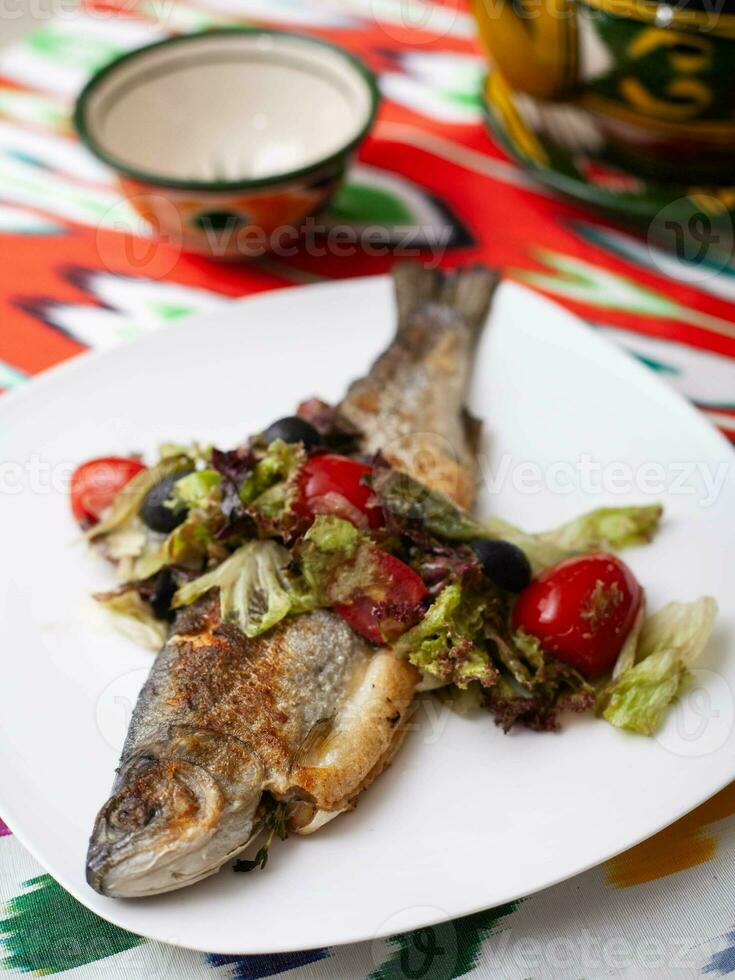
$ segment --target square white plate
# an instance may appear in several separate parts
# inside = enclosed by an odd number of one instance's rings
[[[487,716],[460,719],[429,700],[391,769],[361,799],[358,809],[310,837],[276,847],[266,872],[238,876],[229,869],[189,889],[152,899],[121,902],[96,895],[84,881],[85,851],[95,813],[107,796],[132,706],[152,660],[151,654],[90,624],[82,597],[108,583],[107,572],[85,554],[70,516],[65,484],[74,465],[92,456],[152,450],[161,441],[236,443],[313,394],[337,401],[349,380],[363,372],[393,332],[391,284],[382,278],[294,289],[249,299],[101,355],[83,356],[0,402],[1,539],[0,596],[5,631],[0,695],[0,811],[21,840],[69,892],[102,917],[148,937],[211,952],[236,954],[286,951],[369,939],[455,917],[533,892],[594,865],[657,831],[714,793],[734,777],[735,583],[733,574],[735,491],[732,448],[700,416],[649,371],[615,349],[563,310],[514,284],[503,285],[478,354],[470,407],[485,421],[488,439],[480,506],[533,530],[550,527],[593,506],[664,500],[666,524],[656,544],[625,555],[647,590],[650,608],[711,593],[721,603],[717,631],[703,658],[695,686],[654,740],[629,736],[590,716],[572,718],[558,736],[519,731],[505,737]]]

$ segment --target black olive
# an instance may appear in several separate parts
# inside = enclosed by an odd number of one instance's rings
[[[166,502],[172,497],[174,485],[185,476],[190,474],[194,470],[186,469],[171,474],[161,480],[153,486],[144,499],[140,512],[140,516],[144,523],[152,530],[167,534],[176,528],[185,519],[187,511],[185,507],[175,508],[166,506]]]
[[[173,574],[170,568],[164,567],[158,575],[156,581],[155,588],[150,600],[150,604],[155,615],[158,619],[171,621],[173,618],[173,612],[171,609],[171,602],[177,589],[177,584]]]
[[[306,450],[319,446],[322,442],[322,438],[316,428],[305,420],[297,416],[289,416],[278,420],[271,424],[262,434],[262,438],[267,445],[279,438],[286,443],[295,443],[302,442]]]
[[[501,588],[511,592],[521,592],[530,583],[532,575],[530,563],[525,553],[517,546],[507,541],[499,540],[478,540],[471,543],[471,547],[477,556],[486,575],[491,579]]]

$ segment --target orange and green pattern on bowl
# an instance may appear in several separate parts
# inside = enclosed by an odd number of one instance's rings
[[[291,182],[282,186],[249,191],[194,192],[160,187],[127,177],[120,177],[118,182],[129,203],[151,227],[155,234],[176,246],[216,258],[253,258],[279,247],[290,247],[301,237],[305,220],[316,213],[329,201],[341,180],[344,167],[340,166],[302,180]]]

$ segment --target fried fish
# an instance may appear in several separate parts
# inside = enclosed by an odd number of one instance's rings
[[[391,760],[404,736],[418,679],[416,668],[361,638],[335,612],[321,610],[290,618],[263,635],[250,639],[221,618],[218,599],[210,593],[179,613],[137,702],[111,796],[97,817],[88,851],[87,878],[93,889],[112,897],[141,897],[180,888],[209,875],[242,851],[262,829],[274,800],[284,805],[289,833],[309,834],[353,804]],[[352,384],[339,410],[359,430],[362,452],[381,451],[393,465],[468,507],[474,502],[476,425],[463,408],[474,348],[498,280],[495,273],[480,267],[450,274],[403,264],[394,271],[399,322],[395,338],[364,379]]]

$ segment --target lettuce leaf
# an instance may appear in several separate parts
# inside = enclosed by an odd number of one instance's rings
[[[423,484],[402,472],[384,466],[375,468],[370,480],[371,487],[377,496],[384,511],[400,522],[410,521],[419,523],[434,536],[450,541],[464,542],[488,536],[483,524],[461,509],[443,493],[430,490]]]
[[[469,571],[462,580],[445,587],[419,624],[403,635],[395,645],[395,652],[406,657],[425,674],[421,689],[432,689],[431,679],[454,685],[461,690],[471,689],[475,692],[471,700],[482,702],[506,732],[517,723],[536,730],[556,730],[558,714],[565,709],[584,711],[594,705],[594,692],[579,674],[567,665],[547,656],[536,638],[511,628],[507,599],[481,576]]]
[[[258,499],[261,498],[261,506],[263,506],[262,496],[276,486],[285,482],[295,473],[305,460],[305,452],[302,443],[288,444],[277,438],[266,449],[240,487],[240,497],[243,504],[258,507]]]
[[[558,716],[563,711],[583,712],[595,704],[594,690],[577,671],[560,661],[545,654],[537,638],[519,629],[504,637],[496,624],[492,637],[495,643],[496,656],[505,671],[498,684],[483,693],[483,704],[493,715],[497,723],[507,732],[517,723],[537,731],[555,731],[559,727]]]
[[[222,619],[238,626],[247,637],[255,637],[265,632],[291,613],[302,612],[314,607],[307,594],[299,590],[287,571],[290,560],[289,552],[271,539],[247,542],[213,570],[185,585],[176,592],[172,601],[172,608],[179,608],[195,601],[213,588],[219,588]]]
[[[119,631],[138,644],[158,652],[165,641],[168,627],[166,623],[156,618],[150,605],[139,593],[137,586],[129,585],[111,592],[95,594],[93,597],[102,609],[108,614],[111,624]]]
[[[376,564],[373,543],[350,522],[332,515],[318,515],[296,550],[303,577],[309,591],[325,606],[348,602],[360,594],[368,593],[375,581],[378,570]]]
[[[203,462],[209,466],[211,455],[214,448],[210,445],[203,445],[197,442],[188,445],[170,442],[161,444],[158,449],[159,461],[164,461],[171,458],[181,456],[186,456],[191,462]]]
[[[654,505],[598,508],[568,522],[553,530],[539,533],[528,533],[497,517],[490,518],[484,525],[485,536],[504,539],[515,544],[525,552],[531,563],[534,575],[572,556],[597,551],[613,551],[649,542],[658,530],[662,514],[662,506]]]
[[[506,732],[516,725],[522,725],[535,731],[557,731],[559,727],[559,714],[565,711],[585,712],[595,704],[595,694],[576,671],[559,661],[549,660],[544,673],[544,681],[536,680],[529,691],[502,675],[497,684],[483,692],[483,703],[493,716],[496,722]]]
[[[253,460],[249,472],[237,484],[239,490],[231,508],[230,520],[236,520],[238,509],[245,519],[253,522],[261,536],[280,537],[289,543],[295,538],[299,529],[303,530],[304,518],[296,513],[295,504],[299,497],[298,475],[307,455],[302,444],[288,444],[277,438],[264,449],[256,447],[252,448]]]
[[[636,662],[620,673],[601,693],[598,699],[598,713],[614,726],[643,735],[653,735],[662,724],[669,705],[675,701],[690,679],[689,668],[701,654],[712,633],[718,604],[710,597],[704,597],[692,603],[672,602],[647,620],[642,627],[636,653]]]
[[[173,501],[174,507],[184,507],[188,509],[206,506],[209,501],[221,485],[221,475],[213,469],[204,469],[189,474],[176,482],[173,489]]]
[[[458,584],[452,584],[445,587],[429,608],[421,621],[399,638],[394,648],[397,654],[406,658],[420,670],[445,683],[452,683],[463,689],[473,681],[479,681],[484,687],[496,683],[498,671],[491,661],[489,653],[482,641],[487,598],[480,593],[473,593]]]
[[[464,542],[490,537],[507,539],[522,548],[527,554],[537,572],[573,555],[600,550],[616,550],[650,541],[658,528],[662,513],[661,505],[614,507],[599,508],[572,520],[553,530],[536,534],[529,534],[498,517],[481,522],[460,508],[444,494],[431,490],[408,475],[388,467],[377,466],[369,482],[385,512],[400,523],[416,522],[438,538],[449,541]]]
[[[253,637],[265,632],[290,613],[304,611],[312,605],[304,594],[298,591],[287,572],[290,557],[287,550],[272,540],[249,541],[213,570],[185,585],[177,591],[172,600],[172,607],[177,608],[190,604],[213,588],[219,588],[222,619],[238,626],[246,636]]]
[[[623,673],[635,664],[640,638],[647,614],[646,607],[647,602],[645,592],[642,592],[640,606],[634,622],[615,663],[611,678],[616,679]]]

